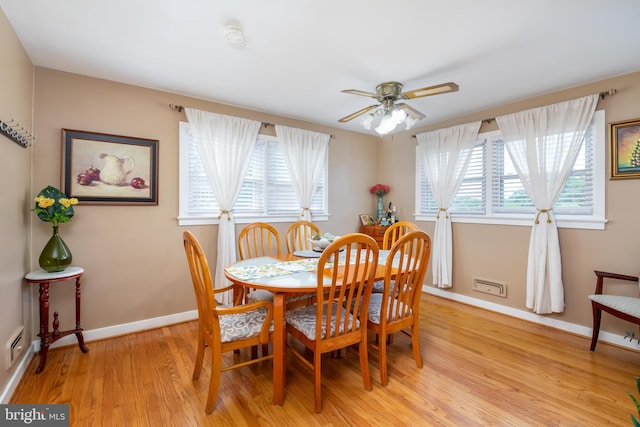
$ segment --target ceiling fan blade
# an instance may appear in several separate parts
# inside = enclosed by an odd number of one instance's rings
[[[362,109],[356,112],[346,116],[338,120],[339,122],[344,123],[349,121],[373,109],[377,108],[381,104],[376,104],[369,106]]]
[[[411,99],[429,96],[445,93],[458,91],[459,87],[456,83],[450,82],[441,84],[413,90],[407,91],[401,94],[402,99]]]
[[[354,89],[346,89],[348,90],[343,90],[340,92],[347,93],[357,95],[370,97],[375,98],[379,97],[378,96],[377,94]]]
[[[398,108],[404,110],[407,114],[411,116],[416,120],[421,120],[426,117],[424,114],[417,110],[404,103],[399,103],[394,105]]]

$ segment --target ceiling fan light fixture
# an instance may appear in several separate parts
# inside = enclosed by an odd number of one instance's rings
[[[361,122],[361,123],[365,129],[370,130],[372,126],[374,118],[374,114],[372,113],[364,115]]]
[[[407,115],[406,119],[405,117],[405,130],[410,130],[418,121],[419,120],[415,118],[410,115]]]
[[[375,129],[376,132],[381,135],[384,135],[394,130],[400,123],[404,122],[408,119],[408,115],[404,110],[395,108],[390,111],[387,111],[382,118],[379,124]]]
[[[394,130],[397,125],[396,121],[390,113],[386,113],[381,119],[379,125],[375,129],[376,132],[381,135],[384,135]]]
[[[342,92],[376,99],[379,103],[361,109],[338,120],[341,124],[366,114],[362,119],[361,123],[366,130],[370,130],[377,118],[381,116],[379,123],[374,130],[379,134],[384,135],[394,130],[399,124],[404,123],[406,131],[411,129],[416,123],[425,118],[424,114],[403,102],[396,101],[424,97],[458,91],[459,87],[456,83],[450,82],[402,92],[402,83],[394,81],[389,81],[377,85],[375,93],[352,89],[341,90]]]
[[[405,111],[401,109],[394,109],[391,113],[392,118],[396,124],[396,125],[401,123],[406,119],[407,115]]]

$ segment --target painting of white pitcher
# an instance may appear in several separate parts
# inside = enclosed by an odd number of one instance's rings
[[[121,158],[107,153],[100,153],[98,157],[104,161],[104,165],[100,171],[99,178],[103,183],[111,185],[128,185],[129,180],[128,175],[132,172],[135,167],[135,160],[129,156],[125,156]]]
[[[129,204],[158,205],[158,140],[66,129],[63,129],[63,161],[62,168],[65,194],[69,197],[74,197],[84,204],[102,204],[125,205]]]

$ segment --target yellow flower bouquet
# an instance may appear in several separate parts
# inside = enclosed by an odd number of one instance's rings
[[[69,222],[74,215],[74,211],[72,206],[78,204],[77,198],[69,198],[58,189],[51,186],[48,186],[39,193],[35,199],[35,207],[33,210],[38,216],[42,220],[46,222],[51,222],[55,227],[60,223]]]

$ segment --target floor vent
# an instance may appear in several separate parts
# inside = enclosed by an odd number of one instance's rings
[[[498,296],[502,297],[506,297],[507,287],[505,283],[493,280],[474,277],[473,279],[472,288],[473,290],[484,293]]]

